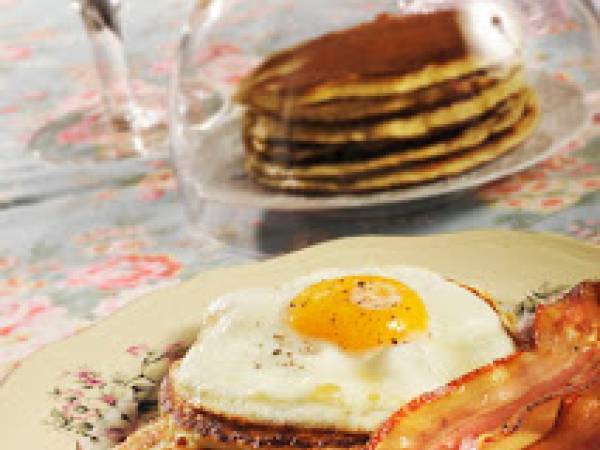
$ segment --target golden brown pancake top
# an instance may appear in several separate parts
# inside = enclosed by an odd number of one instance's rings
[[[276,54],[259,66],[251,76],[256,76],[294,60],[302,62],[300,67],[291,73],[275,78],[281,92],[290,95],[298,94],[323,83],[333,83],[342,81],[356,81],[364,78],[411,73],[432,64],[440,64],[468,57],[468,47],[462,34],[458,20],[458,12],[454,10],[445,10],[433,13],[402,16],[387,14],[381,14],[374,20],[340,31],[329,33],[288,50]],[[268,78],[265,82],[274,81]]]

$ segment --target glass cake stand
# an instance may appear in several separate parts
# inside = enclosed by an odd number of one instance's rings
[[[588,2],[553,0],[524,0],[513,2],[513,17],[517,17],[528,37],[523,41],[528,81],[537,91],[541,105],[541,117],[536,131],[524,144],[502,157],[462,175],[416,186],[360,195],[308,196],[273,191],[257,186],[244,171],[244,146],[242,136],[242,110],[232,99],[238,82],[266,55],[312,37],[369,20],[381,12],[409,13],[443,7],[463,1],[304,0],[300,2],[219,0],[205,0],[198,3],[179,48],[178,63],[171,83],[170,102],[170,134],[172,158],[176,168],[183,199],[189,214],[194,234],[203,243],[224,244],[258,258],[299,248],[330,238],[365,234],[394,233],[393,217],[411,217],[415,211],[436,209],[474,188],[531,167],[556,151],[587,121],[589,113],[584,100],[584,91],[600,87],[597,68],[600,46],[598,19]],[[566,66],[570,67],[570,83],[554,75],[559,69],[564,72]]]

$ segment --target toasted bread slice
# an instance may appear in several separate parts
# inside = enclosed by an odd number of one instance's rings
[[[289,450],[295,448],[309,450],[322,450],[363,449],[370,436],[368,433],[322,428],[303,427],[291,424],[255,422],[239,417],[233,417],[193,405],[180,395],[174,387],[172,382],[173,372],[179,366],[176,362],[163,382],[161,390],[161,403],[162,413],[169,417],[171,438],[174,442],[186,445],[178,448],[187,449],[198,449],[254,450],[258,448],[267,448],[271,450]],[[126,447],[118,450],[130,450]]]

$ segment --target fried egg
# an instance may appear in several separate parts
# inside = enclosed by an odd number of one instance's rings
[[[415,267],[398,266],[385,268],[329,269],[290,281],[276,288],[242,290],[217,299],[210,307],[196,342],[173,374],[174,388],[190,403],[205,410],[256,422],[325,427],[342,430],[371,431],[403,404],[425,392],[440,388],[458,376],[514,352],[514,342],[504,329],[496,312],[488,303],[470,291],[428,270]]]

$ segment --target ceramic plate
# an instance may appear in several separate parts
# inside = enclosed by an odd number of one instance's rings
[[[171,359],[179,356],[194,338],[204,309],[213,298],[233,289],[271,286],[318,269],[336,267],[343,268],[408,264],[422,266],[488,292],[506,308],[513,308],[533,292],[543,293],[574,284],[586,278],[600,278],[600,249],[556,235],[501,231],[478,231],[425,237],[364,237],[334,241],[268,261],[203,273],[190,281],[143,297],[104,321],[71,338],[45,348],[24,361],[0,388],[0,449],[5,450],[75,450],[77,441],[82,448],[106,448],[106,443],[119,437],[119,427],[134,421],[138,410],[149,411],[153,408],[155,389]]]

